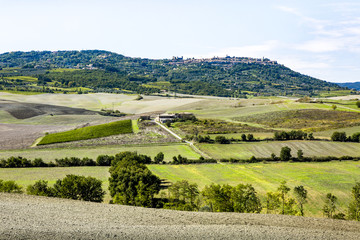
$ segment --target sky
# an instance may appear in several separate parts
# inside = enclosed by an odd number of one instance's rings
[[[354,0],[185,0],[61,0],[0,0],[1,15],[0,53],[15,51],[48,50],[74,50],[97,49],[112,51],[126,56],[157,59],[178,56],[201,58],[230,56],[245,57],[267,57],[296,71],[330,82],[351,82],[360,81],[360,0]]]

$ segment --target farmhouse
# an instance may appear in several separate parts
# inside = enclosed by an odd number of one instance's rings
[[[155,119],[158,121],[162,123],[171,122],[173,122],[180,119],[183,120],[190,120],[195,118],[194,114],[192,113],[179,113],[169,114],[165,113],[167,114],[161,114]]]

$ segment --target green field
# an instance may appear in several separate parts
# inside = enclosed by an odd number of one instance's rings
[[[334,156],[339,157],[347,155],[350,156],[360,156],[360,143],[344,142],[318,141],[268,141],[270,142],[263,141],[261,142],[249,142],[245,143],[223,144],[198,144],[197,146],[203,151],[212,157],[217,159],[226,158],[231,158],[248,159],[252,156],[259,157],[270,157],[273,152],[278,156],[282,147],[287,146],[292,149],[291,155],[296,156],[296,152],[300,149],[304,152],[304,156]]]
[[[13,80],[19,80],[24,81],[35,82],[39,80],[35,77],[27,76],[13,76],[11,77],[4,77],[4,79]]]
[[[324,203],[325,195],[330,192],[337,196],[342,209],[349,203],[351,193],[351,189],[355,184],[356,181],[360,181],[360,162],[348,161],[350,162],[344,162],[335,161],[326,163],[298,163],[248,164],[219,164],[185,165],[180,166],[172,165],[149,165],[150,170],[161,178],[163,178],[173,182],[184,179],[198,184],[200,188],[212,183],[236,185],[240,183],[247,183],[252,184],[261,196],[264,196],[267,191],[275,191],[281,181],[286,180],[289,186],[293,189],[295,186],[302,185],[308,190],[308,197],[309,203],[305,205],[306,209],[305,216],[315,216],[322,217],[321,209]]]
[[[123,120],[121,121],[113,122],[94,126],[90,126],[77,129],[64,132],[61,132],[47,135],[42,138],[38,144],[39,145],[44,145],[48,144],[73,141],[90,139],[104,137],[121,134],[129,133],[133,133],[132,124],[132,120]]]
[[[212,164],[190,165],[148,165],[149,169],[161,178],[173,182],[184,179],[190,182],[197,183],[201,189],[206,185],[213,183],[236,185],[240,183],[248,183],[253,185],[263,200],[266,191],[275,191],[282,180],[286,180],[289,186],[293,189],[295,186],[302,185],[308,190],[308,197],[309,203],[305,205],[305,212],[306,216],[313,216],[322,217],[321,210],[324,203],[325,195],[330,192],[338,197],[340,209],[345,212],[345,207],[350,201],[351,188],[354,186],[356,181],[360,181],[360,162],[348,161],[344,162],[335,161],[324,163],[280,163],[264,164],[260,163],[256,164]],[[62,178],[68,174],[75,174],[87,176],[92,176],[102,180],[104,188],[108,188],[108,167],[72,167],[70,168],[42,168],[0,169],[0,178],[4,180],[14,180],[23,186],[31,184],[40,179],[47,180],[51,185],[58,179]],[[110,200],[108,195],[105,200]]]
[[[0,159],[9,157],[14,156],[20,156],[25,157],[29,159],[42,158],[45,162],[53,161],[57,158],[72,157],[77,157],[81,158],[88,157],[94,159],[99,155],[114,155],[120,152],[127,151],[135,151],[141,154],[145,154],[154,157],[160,152],[164,152],[165,161],[171,161],[173,156],[181,155],[190,159],[197,159],[201,156],[192,150],[193,149],[186,144],[176,143],[172,144],[165,144],[131,145],[120,145],[100,146],[72,148],[55,148],[35,149],[13,150],[0,151]]]

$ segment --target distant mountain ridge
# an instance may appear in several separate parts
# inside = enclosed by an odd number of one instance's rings
[[[70,82],[72,87],[89,87],[93,89],[121,89],[144,93],[151,93],[165,91],[174,91],[187,94],[243,97],[247,95],[260,95],[264,96],[279,95],[315,95],[320,91],[329,91],[343,89],[337,85],[298,73],[267,58],[260,59],[243,57],[232,57],[200,59],[176,57],[172,59],[164,59],[156,60],[144,58],[132,58],[108,51],[96,50],[84,50],[82,51],[53,51],[9,52],[0,55],[0,68],[21,68],[16,72],[0,73],[0,76],[32,75],[51,82],[58,82],[58,86],[64,86]],[[83,70],[70,73],[49,73],[48,69],[69,68]]]
[[[360,82],[348,82],[344,83],[335,83],[338,85],[342,87],[345,87],[350,89],[354,89],[359,91],[360,89]]]

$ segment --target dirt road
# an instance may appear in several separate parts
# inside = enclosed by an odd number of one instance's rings
[[[360,223],[358,222],[274,215],[222,213],[183,212],[158,209],[150,209],[126,206],[94,203],[52,198],[30,196],[17,194],[8,194],[0,193],[0,239],[308,239],[358,239],[360,232]]]

